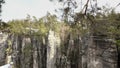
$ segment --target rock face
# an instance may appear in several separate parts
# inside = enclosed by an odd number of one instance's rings
[[[55,66],[56,62],[56,61],[57,55],[56,57],[57,51],[57,50],[60,46],[60,38],[55,35],[54,31],[51,30],[49,31],[48,40],[47,53],[47,68],[56,68],[56,64]]]
[[[99,36],[95,36],[89,40],[91,41],[90,42],[88,46],[87,59],[87,68],[117,68],[117,57],[116,59],[117,55],[117,51],[116,47],[113,42],[108,39],[104,38],[106,37]]]
[[[7,59],[5,59],[9,56],[12,56],[11,60],[12,60],[14,67],[15,68],[117,68],[117,52],[116,47],[112,41],[108,38],[100,36],[92,36],[86,35],[88,36],[81,37],[78,35],[79,36],[75,38],[74,39],[72,35],[70,35],[63,41],[62,42],[60,36],[55,34],[54,31],[50,30],[48,36],[38,36],[30,35],[32,36],[20,35],[1,35],[0,38],[0,65],[5,65],[3,64],[7,63]]]
[[[13,52],[14,57],[13,58],[14,66],[18,68],[46,68],[46,44],[43,43],[43,38],[39,36],[35,37],[36,36],[31,37],[19,36],[17,37],[16,37],[13,48],[14,51]]]
[[[0,66],[4,64],[5,64],[6,56],[7,43],[6,41],[8,37],[8,35],[6,34],[0,34]]]

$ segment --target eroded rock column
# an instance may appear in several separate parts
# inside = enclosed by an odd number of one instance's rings
[[[60,44],[60,40],[59,36],[56,36],[54,32],[54,31],[51,30],[49,31],[48,40],[47,53],[47,68],[56,68],[56,64],[55,66],[56,60],[56,50],[59,46]]]

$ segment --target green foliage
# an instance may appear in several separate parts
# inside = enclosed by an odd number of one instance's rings
[[[113,36],[120,35],[120,13],[116,13],[115,11],[110,11],[112,12],[108,14],[107,18],[110,24],[111,25],[107,28],[111,31],[110,32]]]
[[[57,16],[53,15],[48,14],[48,15],[42,18],[41,17],[38,21],[35,17],[33,17],[33,21],[30,17],[31,16],[26,17],[28,18],[24,20],[13,20],[8,22],[8,25],[10,25],[9,28],[11,33],[19,34],[30,35],[40,35],[45,36],[49,33],[48,32],[50,29],[53,30],[57,33],[61,32],[60,31],[60,27],[61,28],[63,23],[62,23],[56,20],[58,19],[55,17]]]
[[[12,52],[12,44],[11,40],[8,40],[8,48],[6,50],[7,55],[10,55]]]
[[[56,32],[56,33],[62,35],[63,37],[65,33],[66,34],[66,36],[68,32],[69,33],[75,37],[77,37],[79,35],[83,35],[83,34],[92,32],[98,35],[102,34],[114,37],[115,39],[115,37],[120,35],[120,13],[116,13],[115,11],[112,11],[114,10],[107,12],[107,9],[105,15],[104,13],[100,15],[101,14],[98,14],[95,16],[91,14],[89,14],[86,16],[82,15],[84,14],[78,13],[77,13],[73,23],[66,23],[65,21],[61,22],[63,21],[58,21],[56,16],[49,13],[45,16],[39,19],[38,19],[35,17],[32,18],[28,15],[26,19],[24,20],[17,20],[9,21],[8,23],[9,27],[8,27],[11,33],[19,34],[30,35],[39,35],[44,36],[48,35],[48,32],[50,29]]]
[[[120,40],[116,40],[117,45],[119,45],[120,47]]]
[[[27,46],[26,44],[23,50],[24,54],[27,56],[29,56],[30,52],[32,52],[32,48],[33,48],[29,43]]]

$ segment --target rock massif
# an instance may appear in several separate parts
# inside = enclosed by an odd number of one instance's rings
[[[11,56],[11,62],[13,62],[13,67],[16,68],[117,68],[117,50],[115,44],[110,39],[103,36],[90,36],[88,35],[80,37],[78,34],[78,37],[74,38],[70,34],[62,41],[60,36],[56,34],[55,33],[54,31],[50,30],[47,36],[29,35],[30,36],[24,35],[17,35],[9,34],[11,35],[5,34],[1,34],[0,37],[0,65],[3,65],[7,63],[8,59],[8,58],[6,57]]]

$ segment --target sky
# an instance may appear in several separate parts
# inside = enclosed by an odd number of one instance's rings
[[[51,2],[48,1],[50,0],[6,0],[4,1],[7,3],[3,4],[2,11],[3,11],[1,15],[3,15],[1,17],[3,21],[7,21],[15,19],[25,19],[28,13],[30,16],[34,16],[38,18],[39,18],[46,15],[47,12],[56,13],[54,11],[56,7],[56,4]],[[116,5],[116,4],[120,3],[120,0],[98,0],[98,6],[106,5],[106,4],[110,6],[111,7],[115,7]],[[118,7],[117,7],[116,11],[120,11],[120,6]],[[86,3],[86,0],[82,0],[85,1]]]
[[[27,14],[31,15],[29,16],[34,16],[38,18],[43,16],[49,11],[50,12],[54,12],[54,8],[55,8],[53,3],[52,3],[47,0],[6,0],[4,1],[7,3],[3,4],[1,17],[3,21],[8,21],[14,19],[22,19],[26,18]]]

